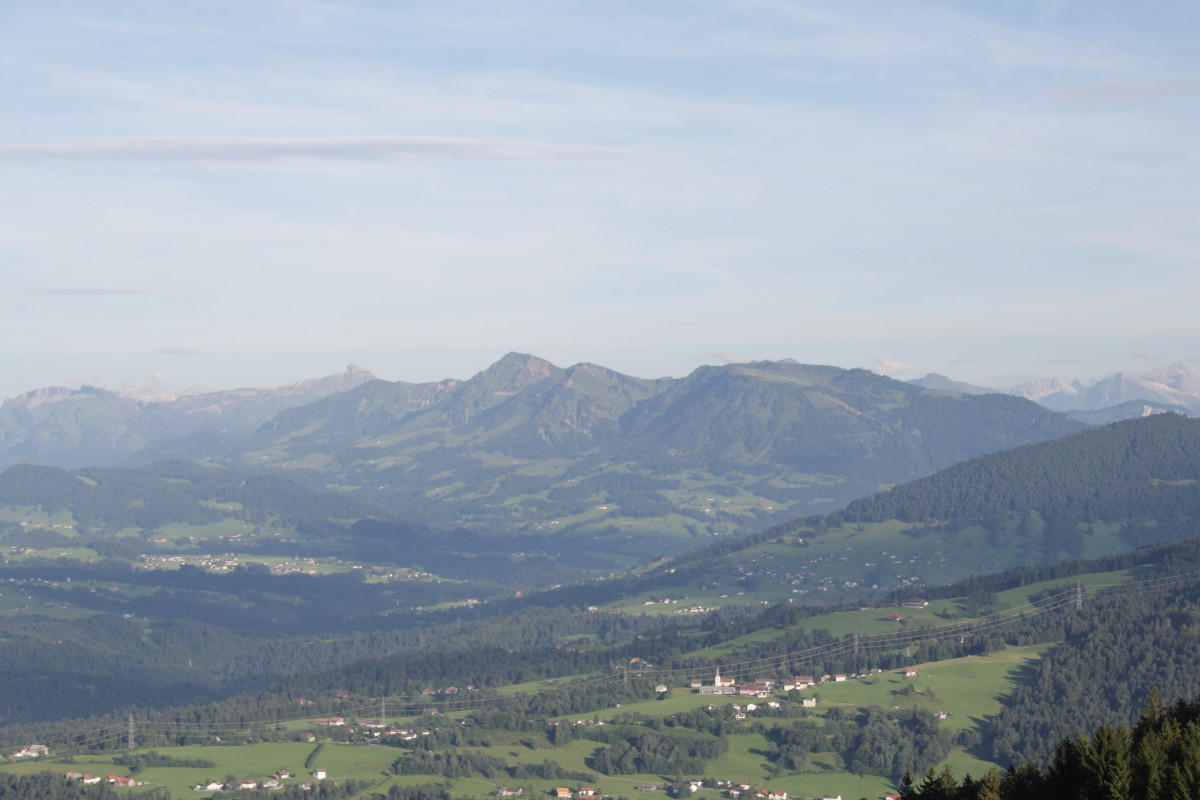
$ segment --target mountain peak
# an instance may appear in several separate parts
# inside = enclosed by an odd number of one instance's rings
[[[510,352],[475,377],[496,386],[505,386],[517,389],[545,380],[561,370],[550,362],[532,355]]]
[[[1169,366],[1156,368],[1140,374],[1136,378],[1171,388],[1178,391],[1193,395],[1200,395],[1200,379],[1181,362],[1177,362]]]

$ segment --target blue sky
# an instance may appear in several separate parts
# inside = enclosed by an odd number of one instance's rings
[[[1,320],[0,397],[47,385],[271,386],[363,365],[390,381],[468,377],[513,349],[566,365],[588,360],[637,376],[684,375],[700,364],[776,358],[872,369],[906,379],[931,371],[997,387],[1040,376],[1087,377],[1178,362],[1200,366],[1200,7],[1193,2],[581,2],[43,2],[0,6],[0,263],[8,302]]]

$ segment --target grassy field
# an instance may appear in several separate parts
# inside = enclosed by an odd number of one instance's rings
[[[952,716],[942,724],[951,730],[980,726],[999,709],[1002,696],[1029,677],[1044,648],[1013,648],[987,656],[919,665],[919,677],[911,680],[893,672],[819,687],[820,704],[817,713],[836,707],[856,708],[874,705],[950,710]],[[382,746],[340,744],[326,741],[308,769],[304,765],[316,746],[308,742],[262,743],[250,745],[158,748],[178,759],[209,759],[215,766],[202,768],[164,767],[146,769],[134,778],[169,789],[175,796],[209,796],[191,791],[193,786],[229,776],[263,778],[284,767],[303,780],[315,769],[325,769],[328,780],[355,779],[372,782],[371,792],[385,792],[390,785],[443,784],[441,776],[392,776],[389,768],[402,751]],[[756,787],[787,791],[792,797],[840,794],[845,798],[878,797],[894,789],[889,780],[878,776],[856,776],[843,771],[835,754],[812,754],[808,768],[800,774],[774,775],[765,756],[770,743],[764,736],[748,729],[728,736],[728,752],[708,763],[702,777],[752,782]],[[471,748],[502,759],[508,764],[537,764],[548,758],[568,770],[591,773],[591,757],[602,744],[579,738],[561,747],[549,747],[540,736],[500,731],[488,733],[489,745]],[[598,717],[607,720],[627,715],[659,717],[710,704],[745,701],[739,698],[706,696],[679,688],[663,700],[652,700],[575,714],[570,719]],[[506,775],[489,781],[476,776],[448,782],[454,796],[483,797],[492,795],[499,784],[531,786],[537,797],[547,797],[556,785],[574,785],[579,781],[508,779]],[[128,769],[112,766],[112,756],[80,755],[70,763],[2,763],[0,770],[28,773],[44,770],[128,775]],[[604,795],[636,797],[636,785],[648,782],[663,787],[677,776],[651,775],[598,776],[591,783]],[[957,774],[982,775],[991,765],[959,750],[944,762]],[[720,795],[714,790],[701,790],[696,800],[714,800]],[[899,696],[899,690],[911,682],[918,692]]]
[[[1001,650],[989,655],[916,665],[918,677],[909,679],[894,670],[840,683],[829,683],[803,693],[818,695],[817,717],[836,707],[849,710],[873,706],[949,712],[940,725],[950,731],[975,730],[986,739],[988,720],[1000,710],[1004,696],[1030,679],[1047,646]],[[804,773],[775,776],[766,755],[770,742],[751,728],[756,722],[787,725],[789,720],[757,712],[728,737],[729,749],[723,756],[707,763],[703,777],[750,781],[757,787],[783,790],[794,796],[841,794],[844,798],[877,797],[895,789],[889,780],[876,776],[856,776],[845,772],[835,754],[813,754]],[[166,787],[176,796],[207,797],[190,789],[193,785],[230,776],[262,778],[282,767],[301,777],[311,773],[303,765],[315,747],[309,742],[159,749],[178,758],[201,758],[216,762],[213,768],[151,768],[137,775],[137,779]],[[389,768],[401,751],[385,747],[326,742],[312,764],[334,780],[350,778],[373,782],[372,792],[386,792],[388,786],[444,782],[440,776],[393,776]],[[590,772],[591,757],[602,744],[582,738],[555,749],[537,734],[496,731],[475,733],[489,743],[475,748],[513,764],[553,760],[568,770]],[[664,698],[576,712],[564,720],[660,718],[703,706],[751,702],[744,698],[711,696],[676,687]],[[856,631],[863,635],[896,630],[897,624],[886,620],[884,608],[827,614],[802,621],[799,627],[826,629],[836,636]],[[1090,591],[1136,578],[1137,569],[1022,586],[997,595],[998,607],[1019,608],[1041,591],[1081,583]],[[476,776],[451,781],[454,796],[483,797],[493,793],[498,783],[532,786],[537,797],[547,797],[554,787],[571,781],[498,778],[489,781]],[[0,770],[24,772],[51,768],[57,771],[129,774],[104,757],[83,755],[72,763],[0,762]],[[598,776],[591,782],[604,794],[633,798],[637,784],[650,781],[661,786],[677,777],[664,775]],[[945,624],[962,615],[962,603],[941,599],[920,610],[903,610],[908,625]],[[956,749],[944,762],[958,775],[983,775],[992,765],[971,753]],[[784,631],[769,628],[708,651],[709,656],[736,648],[745,653],[752,643],[781,635]],[[15,587],[0,596],[0,609],[31,602]],[[556,684],[535,682],[502,688],[502,694],[544,690]],[[695,800],[715,800],[717,792],[704,789]]]

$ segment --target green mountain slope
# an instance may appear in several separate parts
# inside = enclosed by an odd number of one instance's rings
[[[437,525],[473,527],[487,535],[548,533],[609,557],[638,560],[660,552],[678,552],[707,538],[759,530],[803,514],[835,509],[853,498],[979,454],[1080,431],[1084,426],[1024,400],[998,395],[959,397],[925,390],[863,371],[774,362],[702,368],[683,379],[642,380],[586,363],[563,369],[531,356],[512,354],[467,381],[417,385],[379,382],[280,414],[235,452],[212,450],[210,460],[234,468],[279,469],[301,481],[349,492],[393,514]]]
[[[1200,528],[1200,421],[1173,415],[1161,415],[1116,423],[1060,439],[971,459],[928,476],[852,502],[839,511],[782,525],[757,535],[696,550],[657,568],[689,589],[673,588],[671,596],[706,605],[720,605],[722,595],[778,601],[787,598],[799,601],[876,594],[948,582],[1005,568],[1117,553],[1147,544],[1190,537]]]
[[[1165,414],[1111,424],[1051,443],[1032,445],[965,462],[930,477],[851,503],[842,514],[843,518],[867,521],[883,520],[977,522],[994,525],[997,519],[1034,511],[1052,526],[1075,528],[1083,524],[1105,522],[1143,523],[1168,532],[1178,522],[1200,518],[1200,421],[1176,415]]]

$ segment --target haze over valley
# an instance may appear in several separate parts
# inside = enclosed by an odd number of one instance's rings
[[[1153,800],[1200,796],[1200,319],[1198,5],[1189,3],[697,2],[415,3],[193,0],[141,3],[0,3],[0,266],[5,292],[0,354],[0,800],[483,800],[487,798],[761,800]]]

